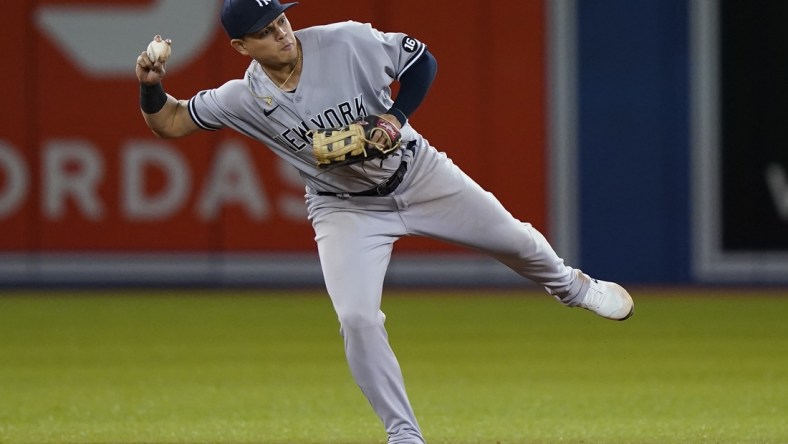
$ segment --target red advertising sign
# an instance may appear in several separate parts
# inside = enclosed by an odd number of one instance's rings
[[[242,76],[248,62],[231,48],[218,20],[220,0],[29,0],[0,3],[0,19],[7,38],[0,41],[5,61],[0,80],[4,88],[0,119],[0,251],[8,253],[65,252],[314,252],[313,232],[306,218],[303,186],[296,172],[255,141],[227,130],[194,135],[180,140],[159,140],[148,130],[140,114],[134,61],[156,33],[174,40],[165,86],[168,93],[185,100],[200,90],[215,87],[229,79]],[[416,128],[479,182],[499,197],[515,216],[546,230],[544,15],[542,2],[506,0],[489,9],[476,2],[374,2],[355,0],[329,6],[324,2],[304,2],[287,12],[295,28],[348,19],[371,22],[381,30],[407,32],[425,42],[438,59],[439,73],[429,97],[411,120]],[[453,247],[422,240],[409,240],[401,246],[407,251],[457,251]]]

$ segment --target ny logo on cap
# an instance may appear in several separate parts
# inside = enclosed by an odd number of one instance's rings
[[[261,7],[268,6],[271,1],[272,0],[256,0],[259,6]]]

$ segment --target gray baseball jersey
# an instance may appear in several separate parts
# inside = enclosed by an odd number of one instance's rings
[[[341,126],[370,114],[382,114],[392,106],[390,84],[404,73],[424,52],[425,46],[417,40],[400,33],[383,33],[365,24],[350,21],[298,30],[294,33],[301,43],[303,58],[303,68],[297,89],[293,92],[282,92],[267,76],[257,61],[252,61],[243,79],[231,80],[219,88],[200,92],[189,101],[189,111],[194,121],[203,129],[212,130],[229,127],[263,143],[300,171],[308,186],[315,191],[341,192],[356,192],[369,189],[390,176],[399,166],[400,156],[391,156],[383,162],[370,162],[327,171],[317,168],[308,131],[312,129]],[[401,129],[402,141],[406,142],[421,137],[407,124]]]
[[[300,171],[307,184],[307,204],[327,289],[339,319],[348,363],[354,378],[387,429],[389,444],[421,444],[425,442],[406,393],[400,367],[388,341],[381,304],[383,283],[396,239],[406,236],[421,236],[448,241],[490,255],[525,277],[545,287],[547,291],[566,302],[583,294],[590,284],[583,274],[564,264],[538,230],[512,216],[493,195],[474,182],[443,153],[435,149],[409,125],[403,126],[402,137],[414,150],[401,150],[401,156],[323,171],[315,165],[308,130],[343,125],[365,115],[385,113],[393,104],[389,87],[426,51],[422,43],[401,33],[382,33],[365,24],[347,22],[295,31],[302,46],[302,73],[295,93],[281,92],[256,62],[252,62],[243,79],[229,81],[217,89],[200,92],[189,101],[190,115],[201,128],[211,130],[230,127],[263,143]],[[390,177],[404,163],[408,167],[397,189],[385,196],[333,196],[316,192],[351,193],[367,190]]]

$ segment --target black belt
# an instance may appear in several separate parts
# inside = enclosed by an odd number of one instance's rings
[[[324,196],[351,197],[354,196],[385,196],[393,193],[401,183],[407,170],[407,161],[403,160],[396,171],[386,180],[371,189],[360,192],[352,193],[317,192],[317,195]],[[408,150],[415,154],[415,141],[412,141],[407,145],[406,150]]]

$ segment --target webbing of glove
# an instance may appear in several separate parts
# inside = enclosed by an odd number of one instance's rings
[[[366,159],[366,145],[364,129],[360,124],[353,123],[345,127],[322,129],[313,132],[313,150],[318,166],[324,168],[334,165],[347,164],[362,161]]]
[[[319,168],[326,168],[357,163],[372,159],[382,159],[387,157],[399,147],[401,138],[398,129],[390,122],[377,116],[368,116],[345,127],[322,129],[312,131],[313,141],[313,152]],[[382,134],[384,143],[376,143],[372,141],[376,134]]]

